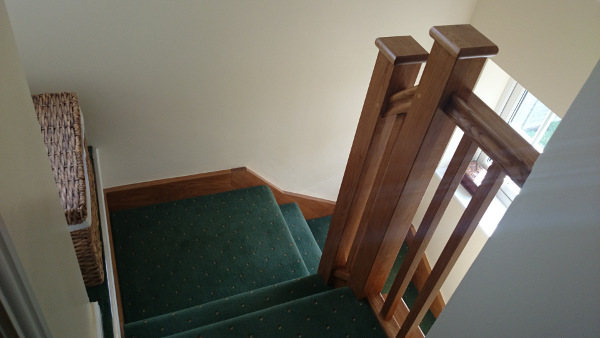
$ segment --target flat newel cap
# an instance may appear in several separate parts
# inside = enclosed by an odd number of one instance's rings
[[[426,61],[429,54],[416,40],[410,36],[396,36],[394,37],[384,37],[376,39],[375,44],[386,57],[391,62],[395,65],[401,64],[422,63]]]
[[[430,36],[438,43],[454,56],[458,58],[463,58],[486,57],[493,56],[498,53],[498,46],[491,41],[472,26],[468,24],[463,25],[434,26],[430,30]]]

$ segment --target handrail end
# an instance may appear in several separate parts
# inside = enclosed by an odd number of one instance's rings
[[[496,55],[499,50],[498,46],[481,33],[470,24],[464,24],[462,25],[457,25],[435,26],[430,29],[430,36],[445,49],[455,57],[462,59],[467,58],[490,57]]]
[[[395,36],[393,37],[381,37],[376,39],[375,44],[379,49],[381,53],[385,55],[388,60],[395,65],[403,64],[426,63],[429,53],[411,36]]]

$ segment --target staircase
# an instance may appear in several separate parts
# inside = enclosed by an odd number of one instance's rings
[[[324,284],[321,277],[316,274],[330,217],[310,221],[318,235],[319,244],[296,203],[278,206],[269,187],[259,186],[114,212],[110,215],[124,319],[125,337],[270,337],[275,336],[304,337],[337,336],[370,337],[385,336],[367,302],[356,300],[349,287],[336,289]]]
[[[423,323],[442,286],[506,177],[522,188],[539,153],[471,91],[487,57],[497,54],[499,48],[470,25],[434,26],[429,32],[435,42],[429,55],[413,38],[405,36],[376,39],[379,52],[332,217],[307,223],[295,204],[278,205],[269,187],[256,185],[249,172],[238,169],[211,174],[214,182],[201,184],[205,175],[111,189],[105,192],[110,211],[126,336],[249,336],[375,336],[422,337],[428,329]],[[494,160],[484,179],[475,192],[417,297],[410,299],[411,281],[453,195],[478,147]],[[412,236],[408,248],[403,243],[408,237],[412,221],[454,131],[458,126],[464,133],[426,211],[417,233]],[[227,192],[198,197],[186,196],[197,188]],[[180,198],[167,199],[163,194],[167,185]],[[427,62],[419,86],[414,85],[423,62]],[[294,195],[276,190],[279,200]],[[127,210],[116,211],[111,204]],[[328,285],[344,286],[337,290]]]

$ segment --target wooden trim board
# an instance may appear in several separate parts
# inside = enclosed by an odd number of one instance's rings
[[[125,337],[124,328],[124,320],[122,303],[121,299],[116,260],[115,249],[113,240],[111,224],[110,219],[110,207],[108,206],[108,202],[106,190],[103,195],[104,199],[104,203],[107,209],[106,211],[107,215],[106,220],[106,228],[108,231],[107,237],[109,242],[110,252],[110,256],[112,267],[112,271],[114,283],[117,302],[117,306],[119,323],[118,323],[120,330],[121,337]]]
[[[231,170],[222,170],[222,171],[158,180],[127,185],[110,188],[105,189],[107,205],[109,211],[113,211],[129,209],[187,198],[217,193],[232,190],[231,183]]]
[[[335,202],[328,200],[300,194],[293,193],[282,190],[269,182],[251,170],[246,168],[238,168],[236,169],[232,169],[232,184],[234,189],[250,187],[260,185],[268,185],[271,189],[276,199],[278,204],[285,204],[295,202],[298,204],[306,220],[309,219],[332,215],[335,207]]]
[[[297,202],[306,219],[316,218],[331,215],[336,203],[332,201],[284,191],[245,167],[237,168],[187,176],[145,182],[121,186],[105,189],[107,205],[109,211],[123,210],[188,198],[262,185],[269,185],[276,199],[278,204]]]

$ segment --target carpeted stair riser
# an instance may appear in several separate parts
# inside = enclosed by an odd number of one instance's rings
[[[312,232],[313,236],[321,251],[323,251],[324,246],[332,216],[326,216],[309,220],[307,220],[307,224]]]
[[[174,334],[257,311],[270,307],[329,290],[331,288],[326,286],[319,275],[311,275],[302,278],[281,283],[251,291],[190,308],[139,321],[125,325],[125,337],[159,337]]]
[[[274,284],[302,277],[309,274],[280,210],[269,188],[262,186],[117,212],[110,213],[125,323],[128,323],[195,306]]]
[[[266,337],[386,337],[367,302],[356,300],[349,288],[340,288],[309,296],[252,313],[191,330],[171,336],[172,338],[197,337],[209,338],[214,337],[249,337],[253,338]]]
[[[301,254],[301,256],[310,274],[316,274],[318,269],[322,253],[299,207],[296,203],[290,203],[288,204],[280,205],[283,216],[292,234],[294,240]]]

